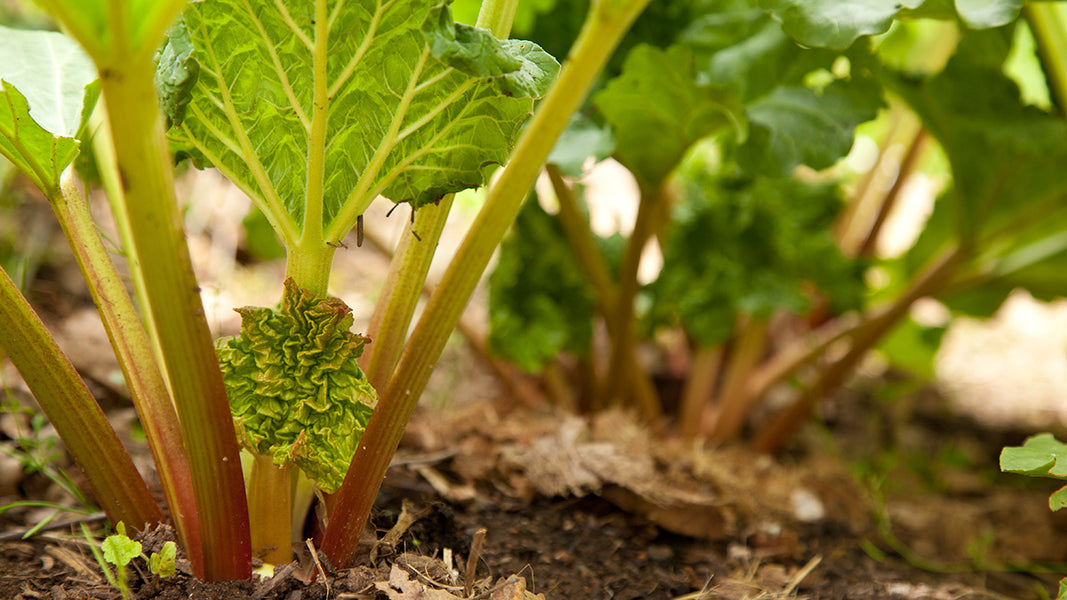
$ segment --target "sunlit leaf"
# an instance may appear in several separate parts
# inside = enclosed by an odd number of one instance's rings
[[[1001,26],[1013,20],[1021,8],[1024,0],[954,0],[956,5],[940,0],[760,0],[760,5],[782,22],[786,32],[805,45],[843,49],[848,47],[860,36],[885,33],[897,17],[930,16],[940,18],[960,18],[969,28],[980,29]]]
[[[425,0],[328,2],[329,25],[317,24],[312,3],[232,0],[209,0],[190,4],[184,16],[201,70],[181,126],[170,133],[178,149],[218,168],[257,201],[286,239],[302,228],[305,215],[322,209],[322,226],[333,240],[342,237],[377,194],[418,207],[452,192],[484,184],[486,165],[504,162],[535,98],[546,90],[559,66],[533,43],[514,40],[500,41],[484,31],[453,23],[446,4]],[[322,159],[324,179],[311,181],[308,164]],[[319,107],[313,104],[316,85],[327,94]],[[323,64],[324,72],[315,72],[315,64]]]
[[[74,41],[60,33],[40,31],[22,31],[0,27],[0,146],[0,153],[18,167],[40,188],[47,191],[56,188],[61,174],[78,154],[78,143],[74,138],[82,126],[87,109],[96,100],[95,87],[88,85],[97,78],[92,64]]]

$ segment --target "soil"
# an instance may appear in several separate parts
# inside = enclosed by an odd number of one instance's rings
[[[433,598],[387,582],[407,581],[457,597],[526,598],[511,588],[498,588],[498,596],[476,596],[519,576],[527,589],[549,599],[810,598],[814,599],[951,598],[1041,598],[1054,593],[1057,577],[1049,574],[1064,560],[1067,522],[1047,510],[1047,490],[993,475],[991,459],[961,468],[946,458],[925,465],[909,464],[908,455],[936,456],[930,448],[950,448],[989,457],[1013,435],[981,430],[968,423],[918,419],[912,446],[878,457],[840,454],[849,436],[830,454],[821,435],[816,448],[803,447],[817,436],[809,436],[784,456],[772,460],[740,448],[712,449],[673,440],[652,440],[620,413],[587,420],[545,411],[476,405],[454,414],[424,413],[414,422],[380,496],[373,521],[379,539],[395,524],[402,509],[418,516],[393,547],[379,548],[373,563],[365,547],[358,566],[329,574],[329,590],[306,553],[301,563],[280,567],[272,580],[202,584],[184,572],[163,581],[140,566],[128,575],[134,599],[202,599]],[[67,528],[0,543],[0,598],[112,599],[120,597],[102,576],[83,539]],[[0,515],[3,534],[20,532],[42,517],[29,508],[14,508]],[[464,595],[464,568],[477,530],[487,531],[469,596]],[[27,497],[55,493],[37,474],[21,481],[19,491]],[[164,529],[142,537],[146,554],[160,547],[170,532]],[[673,510],[656,510],[646,476],[662,487],[658,500]],[[875,474],[877,459],[897,463]],[[569,492],[548,495],[550,487],[563,485]],[[840,409],[841,420],[822,433],[846,426]],[[583,461],[596,455],[599,468]]]
[[[274,578],[207,584],[194,580],[180,557],[176,576],[161,580],[136,561],[127,576],[133,599],[258,599],[268,600],[456,598],[617,600],[747,599],[806,598],[817,600],[931,599],[1034,599],[1055,597],[1059,573],[1067,573],[1067,517],[1048,511],[1047,499],[1055,483],[1000,474],[996,465],[1001,446],[1020,443],[1028,432],[1002,429],[955,412],[932,387],[900,391],[903,382],[886,376],[859,380],[820,407],[821,421],[811,424],[781,456],[762,456],[742,447],[714,447],[645,428],[620,411],[585,418],[516,401],[485,382],[489,378],[462,349],[451,348],[436,386],[468,395],[444,408],[423,408],[409,428],[372,518],[374,536],[380,540],[405,510],[417,518],[392,545],[363,547],[358,564],[344,570],[314,563],[306,550],[298,562],[276,567]],[[98,531],[101,517],[60,514],[49,528],[21,539],[30,528],[54,514],[54,509],[12,504],[30,500],[75,505],[47,476],[8,456],[32,449],[30,415],[5,412],[0,419],[0,528],[0,600],[112,599],[122,597],[105,579],[77,525],[82,519]],[[145,473],[151,471],[147,450],[137,438],[132,411],[103,348],[97,323],[86,314],[87,297],[68,261],[45,260],[30,295],[68,349]],[[7,399],[34,406],[9,364],[0,367]],[[165,526],[141,537],[146,554],[160,547],[172,534]],[[474,540],[486,530],[472,576],[465,575]],[[59,450],[46,463],[68,470],[83,487],[68,459]],[[48,441],[51,431],[45,425],[35,439]]]

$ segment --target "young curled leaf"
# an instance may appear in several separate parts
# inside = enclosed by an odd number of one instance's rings
[[[176,545],[174,541],[167,541],[159,552],[152,553],[149,559],[149,570],[160,577],[165,578],[172,576],[176,571]]]
[[[288,278],[279,309],[252,307],[237,309],[243,318],[240,336],[220,339],[216,345],[239,440],[250,451],[271,457],[275,464],[295,463],[325,491],[332,492],[339,488],[376,402],[376,394],[356,362],[369,338],[349,332],[353,320],[350,308],[337,298],[318,298],[298,287]]]

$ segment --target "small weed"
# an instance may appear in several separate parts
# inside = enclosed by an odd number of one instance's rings
[[[88,527],[82,523],[82,534],[88,543],[95,559],[110,585],[117,589],[125,600],[132,599],[127,580],[127,567],[135,558],[140,557],[144,560],[153,574],[165,578],[175,574],[176,544],[172,541],[166,542],[161,550],[149,556],[143,555],[141,543],[131,539],[127,536],[124,523],[120,522],[116,526],[116,533],[108,536],[98,547]],[[114,573],[109,566],[109,564],[115,567]]]
[[[15,415],[15,447],[0,446],[1,451],[17,460],[26,474],[39,473],[58,486],[75,500],[76,506],[68,506],[48,501],[20,501],[0,506],[0,514],[12,509],[22,507],[40,507],[53,508],[54,512],[36,524],[24,534],[23,538],[31,537],[54,520],[62,513],[72,513],[80,515],[89,515],[99,511],[92,501],[79,489],[67,472],[56,464],[63,454],[57,447],[58,438],[54,434],[46,436],[43,432],[47,422],[44,415],[20,404],[12,395],[9,388],[4,386],[6,398],[0,405],[0,412]],[[17,418],[18,415],[28,415],[28,430],[21,426],[23,419]]]

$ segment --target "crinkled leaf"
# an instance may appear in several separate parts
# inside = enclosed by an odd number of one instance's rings
[[[592,293],[556,218],[546,214],[535,199],[526,203],[515,224],[512,235],[502,243],[498,262],[490,277],[490,329],[489,342],[491,350],[529,372],[537,371],[562,350],[583,357],[588,350],[592,333],[593,303]]]
[[[1000,458],[1000,467],[1002,471],[1021,474],[1033,477],[1046,477],[1060,479],[1067,479],[1067,457],[1067,445],[1059,441],[1050,433],[1042,433],[1028,438],[1021,447],[1005,447],[1002,451]]]
[[[240,336],[220,339],[216,345],[239,440],[251,451],[272,457],[275,464],[295,463],[326,492],[339,488],[376,402],[376,394],[356,363],[368,338],[349,332],[353,319],[350,309],[338,298],[316,298],[289,279],[285,283],[283,300],[279,309],[249,307],[237,310],[243,318]]]
[[[631,51],[625,63],[622,74],[611,81],[593,98],[594,102],[614,129],[617,144],[616,157],[633,172],[641,183],[655,187],[673,171],[689,148],[696,142],[724,127],[735,124],[743,128],[740,104],[727,91],[696,83],[692,53],[687,47],[675,46],[662,50],[642,44]]]
[[[73,40],[59,33],[42,31],[22,31],[0,27],[0,78],[2,85],[0,92],[0,153],[18,167],[42,190],[55,189],[63,171],[78,154],[78,143],[75,138],[83,123],[83,117],[96,99],[95,86],[87,87],[96,77],[95,69],[89,59]]]
[[[444,195],[484,183],[484,166],[504,161],[535,99],[556,75],[557,62],[530,42],[496,40],[486,33],[452,23],[446,3],[430,0],[396,0],[385,3],[370,0],[330,1],[328,34],[316,39],[313,5],[302,1],[208,0],[190,4],[184,15],[201,69],[182,125],[171,132],[173,142],[199,162],[215,165],[262,206],[274,222],[292,237],[300,230],[308,206],[322,207],[324,229],[329,239],[343,237],[369,202],[380,193],[397,202],[410,201],[416,208]],[[306,192],[318,189],[317,182],[308,182],[308,158],[321,155],[325,165],[321,196],[309,197]],[[317,79],[312,67],[315,53],[326,54],[326,73]],[[312,105],[315,85],[326,86],[329,99],[319,108]],[[328,118],[323,138],[311,136],[316,115]]]
[[[654,300],[653,315],[658,321],[679,322],[700,344],[711,347],[727,339],[740,313],[763,318],[780,309],[800,314],[810,308],[810,286],[820,289],[834,304],[835,311],[858,307],[862,298],[862,266],[841,256],[830,229],[841,203],[833,186],[807,184],[796,180],[726,176],[695,175],[687,182],[685,199],[678,207],[664,254],[664,267],[651,289]]]
[[[199,64],[193,56],[194,48],[187,28],[183,19],[179,19],[168,32],[165,42],[156,53],[154,59],[157,66],[155,81],[161,108],[168,121],[168,128],[180,125],[184,118],[186,108],[199,73]]]
[[[781,21],[786,32],[804,45],[842,49],[849,46],[860,36],[886,33],[895,18],[923,16],[946,18],[957,16],[969,27],[979,29],[1001,26],[1015,19],[1023,4],[1023,0],[955,0],[955,15],[939,0],[760,0],[760,5]]]

